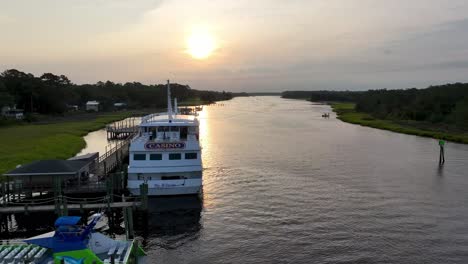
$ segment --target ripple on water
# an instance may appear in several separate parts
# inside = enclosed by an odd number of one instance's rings
[[[468,149],[466,145],[447,144],[450,159],[444,168],[438,168],[434,162],[434,142],[429,139],[397,134],[343,123],[333,118],[325,120],[320,117],[321,113],[330,111],[329,107],[296,100],[285,100],[275,97],[238,98],[225,103],[225,107],[206,107],[207,117],[204,130],[210,138],[203,141],[204,161],[204,194],[198,208],[152,214],[146,238],[149,256],[159,263],[468,263],[468,257],[468,208],[466,204],[468,193],[467,163]],[[180,200],[178,206],[185,207],[187,202]]]

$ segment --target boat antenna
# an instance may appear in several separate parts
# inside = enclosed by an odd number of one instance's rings
[[[174,98],[174,114],[177,115],[178,113],[178,107],[177,98]]]
[[[168,114],[169,122],[172,122],[172,108],[171,101],[170,86],[170,82],[171,81],[167,80],[167,94],[168,110]]]

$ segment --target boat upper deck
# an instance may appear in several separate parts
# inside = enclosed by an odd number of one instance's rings
[[[142,121],[139,127],[145,127],[168,126],[199,126],[199,121],[195,115],[189,115],[173,114],[171,119],[168,113],[155,113],[142,117]]]

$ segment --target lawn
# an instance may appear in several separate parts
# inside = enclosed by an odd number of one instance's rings
[[[442,130],[439,125],[435,124],[429,125],[425,123],[424,125],[425,129],[421,129],[422,125],[415,122],[404,124],[404,120],[400,121],[394,120],[387,120],[377,119],[368,114],[355,111],[355,104],[351,103],[332,103],[331,105],[334,111],[336,112],[339,119],[345,122],[367,126],[375,128],[388,130],[400,133],[443,139],[455,142],[468,144],[468,133],[464,133],[459,131],[452,131]]]
[[[92,131],[105,127],[105,125],[114,121],[120,120],[133,115],[133,112],[116,112],[114,113],[105,113],[95,116],[88,120],[70,121],[62,121],[57,123],[45,124],[35,124],[17,125],[5,127],[0,127],[0,175],[14,168],[20,164],[25,164],[35,160],[46,159],[66,159],[73,156],[81,150],[86,145],[83,136]]]

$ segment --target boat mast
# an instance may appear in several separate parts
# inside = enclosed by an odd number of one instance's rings
[[[171,81],[167,80],[167,97],[168,107],[167,105],[168,109],[168,117],[170,122],[171,122],[173,117],[172,116],[172,106],[171,101],[170,86],[170,82]]]
[[[174,114],[177,115],[178,113],[178,107],[177,98],[175,98],[174,101]]]

